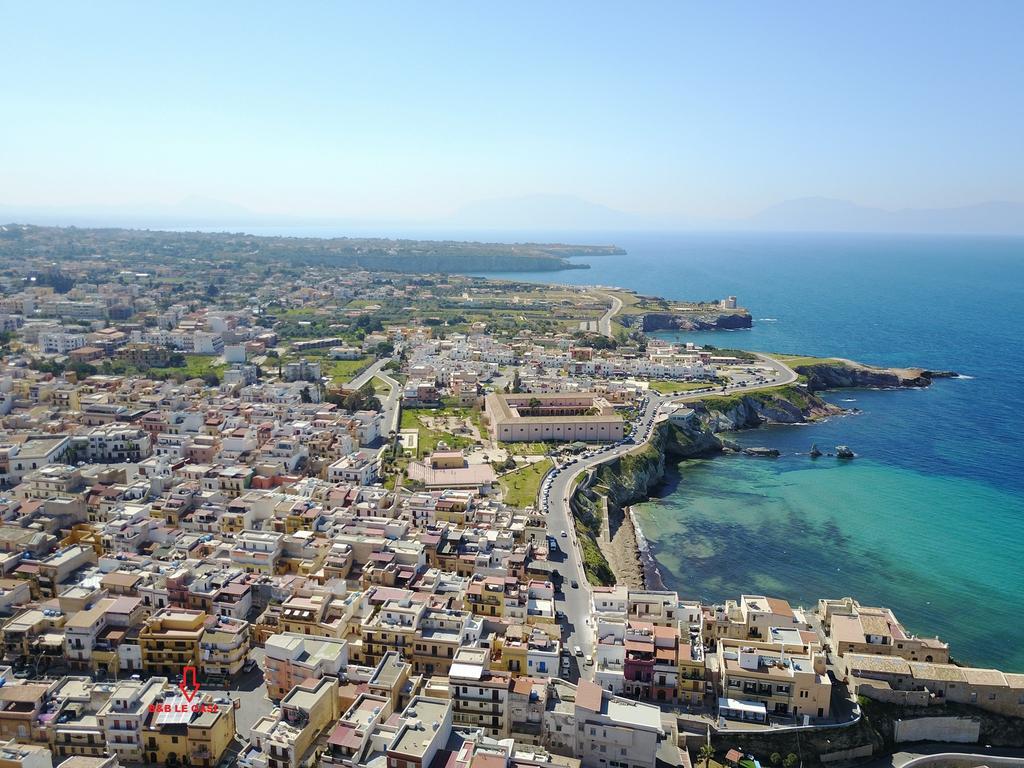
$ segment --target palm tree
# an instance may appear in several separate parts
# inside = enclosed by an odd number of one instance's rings
[[[711,759],[714,757],[715,751],[713,747],[708,742],[707,744],[702,745],[698,754],[698,759],[703,762],[705,768],[709,768]]]

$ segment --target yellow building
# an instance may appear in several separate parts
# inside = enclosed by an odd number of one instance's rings
[[[233,704],[228,699],[216,700],[210,695],[195,698],[190,704],[183,696],[173,695],[165,698],[159,705],[162,710],[151,713],[142,732],[142,742],[145,757],[149,763],[160,765],[184,764],[204,768],[217,765],[227,748],[232,744],[235,733],[235,712]]]
[[[718,663],[721,675],[722,697],[719,701],[719,713],[722,717],[763,722],[770,717],[798,717],[825,718],[829,716],[832,685],[827,673],[824,653],[819,648],[806,645],[800,646],[783,637],[776,642],[761,642],[723,638],[718,645]],[[792,634],[799,635],[798,630],[792,630]]]
[[[281,702],[281,706],[258,720],[250,729],[250,745],[269,756],[272,768],[297,768],[312,761],[316,751],[317,739],[340,716],[336,677],[324,677],[312,684],[305,684],[294,687]]]
[[[467,607],[476,615],[492,617],[503,617],[503,611],[505,595],[505,580],[500,577],[489,577],[471,583],[466,592]]]
[[[199,666],[200,656],[200,643],[203,636],[208,615],[201,611],[168,607],[160,610],[148,619],[141,630],[139,636],[143,670],[152,674],[162,674],[174,679],[181,675],[183,667],[188,665]]]
[[[826,633],[836,655],[843,656],[849,653],[887,655],[895,656],[911,661],[949,663],[949,646],[938,638],[920,638],[908,632],[889,608],[863,606],[850,597],[837,600],[819,600],[818,614],[821,618],[822,627]]]
[[[703,646],[698,637],[691,645],[680,641],[678,652],[678,674],[677,683],[679,703],[686,703],[694,705],[703,705],[706,683],[706,664]]]

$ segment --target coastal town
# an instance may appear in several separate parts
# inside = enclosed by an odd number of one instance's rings
[[[629,508],[652,488],[665,461],[744,451],[727,434],[767,423],[800,423],[840,412],[816,393],[836,386],[923,387],[949,372],[875,369],[847,361],[709,347],[652,335],[658,329],[748,328],[752,319],[736,295],[677,303],[610,286],[557,286],[425,271],[282,260],[238,247],[228,256],[134,241],[105,252],[102,240],[59,255],[32,231],[7,224],[0,235],[0,768],[104,768],[139,765],[263,768],[612,768],[839,765],[888,754],[907,740],[1009,743],[1024,731],[1024,673],[968,666],[971,651],[904,625],[894,610],[837,593],[800,607],[772,594],[737,594],[709,604],[653,583]]]

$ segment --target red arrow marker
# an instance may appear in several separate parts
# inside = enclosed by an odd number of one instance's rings
[[[183,670],[183,675],[182,680],[179,684],[179,688],[190,703],[199,691],[200,687],[197,677],[197,671],[195,666],[185,666]]]

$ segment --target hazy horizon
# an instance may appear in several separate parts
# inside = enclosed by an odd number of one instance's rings
[[[33,223],[78,223],[90,217],[128,226],[149,220],[331,222],[338,225],[577,229],[598,221],[610,229],[782,229],[1012,233],[1024,232],[1024,94],[1017,32],[1024,24],[1024,5],[996,0],[979,7],[918,1],[889,6],[647,4],[641,7],[593,4],[489,6],[398,3],[386,8],[313,3],[297,9],[259,3],[62,6],[59,11],[22,4],[6,8],[8,35],[0,60],[14,76],[6,86],[0,219]]]

